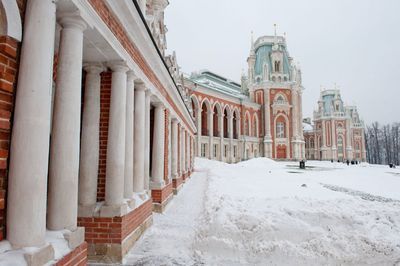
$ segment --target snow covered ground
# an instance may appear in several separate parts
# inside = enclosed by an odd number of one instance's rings
[[[313,167],[305,170],[299,170],[296,163],[276,162],[264,158],[260,158],[232,165],[196,158],[195,168],[196,172],[163,214],[155,214],[154,224],[124,259],[126,265],[400,265],[400,170],[382,166],[372,166],[367,164],[350,166],[337,163],[323,162],[307,162],[307,166]]]

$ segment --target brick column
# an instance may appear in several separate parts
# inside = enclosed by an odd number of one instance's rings
[[[52,131],[50,156],[48,202],[47,227],[52,230],[57,230],[68,229],[75,230],[77,226],[78,190],[80,145],[81,92],[82,76],[83,38],[83,31],[87,26],[79,17],[73,16],[65,16],[59,21],[63,28],[61,32],[59,56],[57,68],[57,85],[54,100]]]

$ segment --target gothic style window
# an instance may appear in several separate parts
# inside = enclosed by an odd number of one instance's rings
[[[276,126],[276,130],[277,138],[284,138],[285,136],[285,126],[283,122],[278,122]]]
[[[280,61],[275,61],[275,72],[280,72]]]
[[[314,148],[314,140],[312,137],[310,140],[310,148]]]
[[[279,104],[284,104],[285,102],[284,97],[281,95],[280,94],[277,98],[276,103]]]

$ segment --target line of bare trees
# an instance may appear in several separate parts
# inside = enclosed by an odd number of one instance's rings
[[[367,158],[368,162],[375,164],[386,164],[393,163],[400,166],[400,123],[394,123],[385,125],[381,125],[377,122],[375,122],[370,125],[366,127],[365,135],[366,143]]]

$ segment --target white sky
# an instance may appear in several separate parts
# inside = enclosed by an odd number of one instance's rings
[[[170,5],[166,8],[165,18],[168,29],[167,38],[169,52],[176,50],[178,62],[184,72],[188,73],[202,69],[208,69],[240,83],[242,68],[247,72],[247,59],[250,48],[250,32],[254,31],[255,40],[262,35],[273,35],[273,23],[278,24],[278,34],[287,33],[287,43],[289,52],[296,62],[300,62],[303,74],[303,83],[305,90],[303,96],[303,117],[311,116],[317,102],[321,85],[328,88],[333,88],[335,82],[341,90],[342,97],[346,103],[357,105],[362,118],[368,123],[375,121],[383,123],[400,121],[400,87],[398,79],[400,78],[400,0],[170,0]]]

